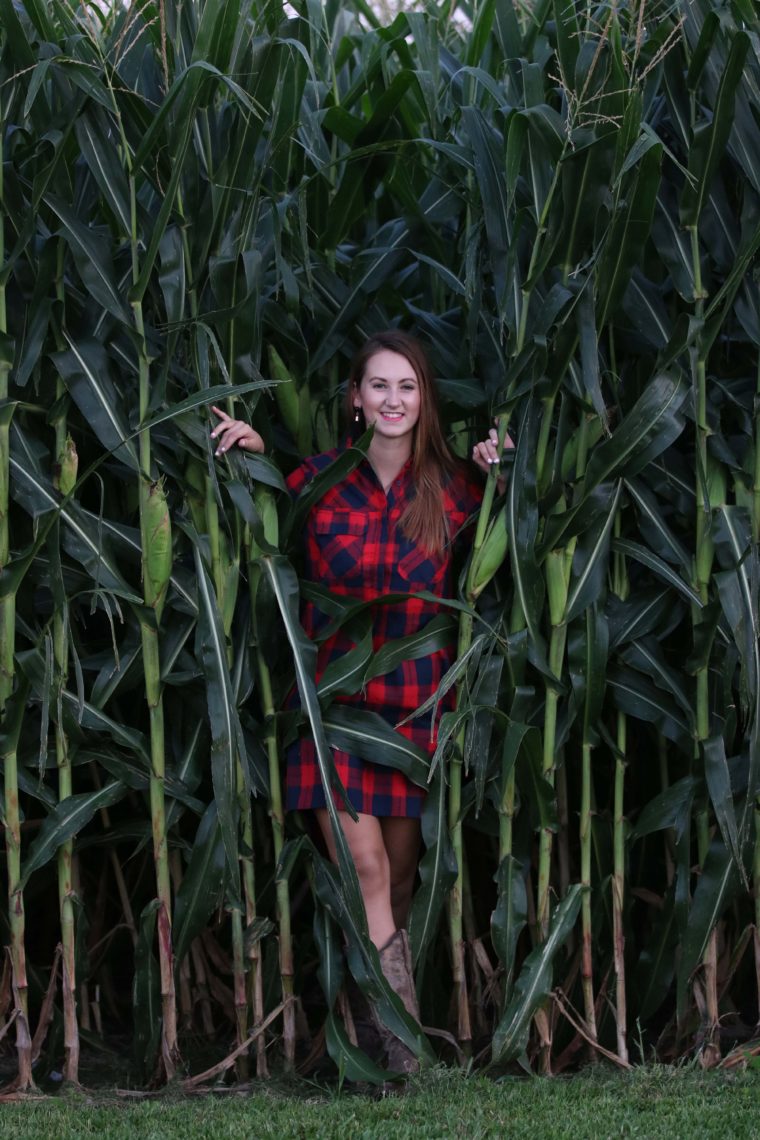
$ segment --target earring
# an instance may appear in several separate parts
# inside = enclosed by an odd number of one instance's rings
[[[354,408],[354,423],[358,425],[360,422],[361,415],[361,411],[360,407],[356,406]]]

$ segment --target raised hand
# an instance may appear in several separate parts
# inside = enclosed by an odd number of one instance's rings
[[[500,463],[501,457],[498,447],[498,433],[496,428],[491,428],[486,439],[474,445],[472,455],[473,462],[483,471],[487,474],[493,465]],[[504,442],[503,452],[514,448],[514,442],[508,434]]]
[[[218,407],[212,406],[211,410],[221,420],[211,432],[211,439],[218,441],[215,451],[215,455],[219,456],[236,446],[248,451],[264,453],[264,443],[262,437],[246,421],[234,419]]]

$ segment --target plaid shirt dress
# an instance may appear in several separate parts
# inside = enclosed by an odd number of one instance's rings
[[[439,554],[429,554],[406,538],[398,523],[415,491],[410,458],[386,493],[366,458],[344,479],[325,493],[308,515],[305,531],[303,577],[339,594],[368,601],[385,594],[427,591],[444,598],[453,596],[452,544]],[[355,704],[382,715],[397,731],[431,754],[435,747],[435,726],[431,735],[431,713],[399,726],[400,722],[432,695],[454,658],[454,645],[421,659],[405,661],[391,671],[368,681],[359,694],[335,698],[342,703]],[[333,748],[336,769],[355,811],[376,816],[420,817],[426,792],[399,771]],[[306,734],[286,750],[286,805],[289,810],[325,807],[325,798],[313,740]],[[376,651],[382,644],[420,631],[439,611],[435,603],[410,596],[405,602],[378,606],[373,615],[373,644]],[[481,501],[482,488],[465,474],[454,474],[444,489],[444,505],[453,542]],[[307,460],[288,477],[288,489],[294,497],[342,452],[337,449]],[[342,629],[319,645],[317,679],[328,664],[352,648],[353,642]],[[329,619],[308,599],[302,605],[301,620],[307,634],[314,638]],[[343,807],[341,796],[334,792],[336,807]]]

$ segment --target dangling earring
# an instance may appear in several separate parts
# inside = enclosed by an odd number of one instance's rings
[[[357,426],[360,423],[361,411],[360,407],[356,406],[354,408],[354,422]]]

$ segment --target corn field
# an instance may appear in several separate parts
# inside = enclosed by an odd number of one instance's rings
[[[191,0],[74,7],[65,0],[0,0],[0,694],[5,874],[0,1030],[9,1082],[22,1091],[53,1067],[77,1085],[82,1049],[116,1041],[132,1082],[239,1080],[307,1068],[325,1050],[341,1075],[373,1082],[385,1076],[357,1044],[345,985],[348,976],[423,1061],[557,1072],[603,1056],[622,1066],[650,1057],[730,1064],[754,1049],[760,984],[760,291],[760,23],[752,0],[632,0],[594,5],[572,0],[431,0],[383,25],[365,0]],[[494,417],[516,442],[504,496],[490,475],[460,587],[425,633],[373,651],[367,610],[298,579],[298,539],[312,498],[291,503],[282,478],[304,457],[341,441],[340,402],[351,355],[368,334],[394,325],[414,331],[431,349],[452,446],[464,457]],[[286,745],[306,722],[329,782],[332,744],[400,768],[428,790],[422,825],[424,846],[409,927],[425,1032],[409,1017],[381,975],[349,856],[330,864],[304,818],[283,814],[280,763]],[[432,763],[397,733],[336,699],[401,661],[457,638],[461,653],[444,685],[457,691]],[[355,644],[339,668],[315,681],[316,650],[298,625],[299,596],[315,600]],[[213,456],[211,404],[251,421],[266,441],[266,455]],[[362,457],[350,449],[328,478]]]

